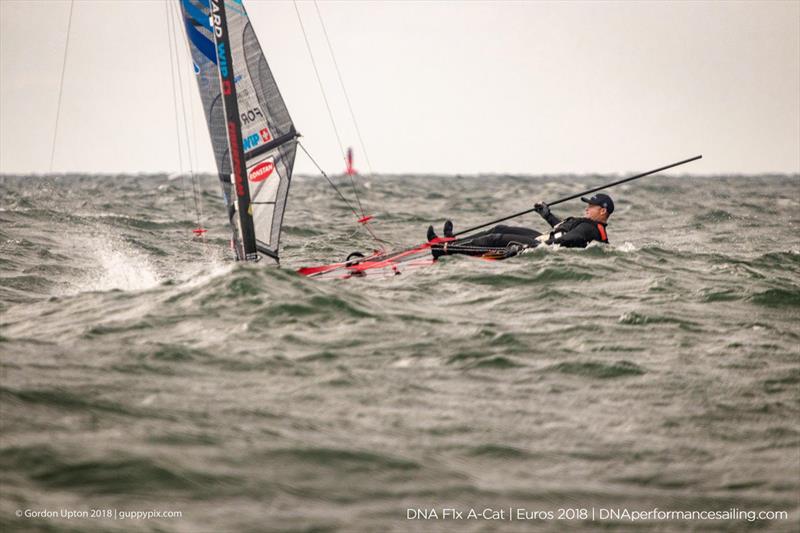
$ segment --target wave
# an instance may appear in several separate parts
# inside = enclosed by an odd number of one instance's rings
[[[466,369],[474,368],[503,369],[517,368],[523,366],[510,357],[501,355],[488,355],[482,351],[478,352],[474,351],[464,351],[456,354],[447,359],[447,364],[458,364],[459,367]]]
[[[789,288],[791,289],[772,288],[756,294],[750,297],[750,301],[758,305],[773,308],[800,308],[800,288],[796,287]]]
[[[49,446],[12,447],[3,449],[0,455],[0,464],[5,472],[17,472],[48,489],[68,489],[80,493],[96,495],[107,495],[111,494],[128,495],[169,494],[174,496],[176,492],[197,496],[209,487],[217,486],[221,483],[238,483],[232,476],[212,475],[206,472],[198,472],[180,467],[172,460],[169,464],[160,462],[155,459],[117,453],[90,459],[71,458]]]
[[[637,326],[655,324],[676,324],[682,329],[693,331],[703,331],[700,323],[688,320],[665,315],[647,315],[635,312],[628,312],[621,315],[617,321],[622,324]]]
[[[267,451],[260,454],[262,460],[270,462],[297,462],[307,465],[315,465],[322,468],[348,472],[359,471],[384,470],[417,470],[422,467],[419,463],[385,454],[358,450],[344,449],[325,447],[298,447],[294,448],[281,448]]]
[[[13,389],[6,387],[0,387],[0,397],[10,404],[25,404],[29,406],[40,406],[62,410],[73,410],[91,412],[100,412],[115,415],[122,415],[134,417],[145,417],[166,418],[162,415],[157,415],[152,412],[131,408],[115,402],[83,396],[60,388],[42,389]]]
[[[646,373],[643,368],[632,362],[623,360],[612,363],[597,361],[563,362],[546,368],[543,371],[561,373],[597,379],[610,379],[624,377],[640,376]]]
[[[461,278],[463,281],[498,288],[503,288],[523,286],[530,286],[532,283],[544,285],[559,281],[588,281],[593,279],[595,276],[576,267],[565,267],[561,268],[548,267],[537,270],[535,273],[527,272],[519,272],[512,274],[494,272],[478,275],[468,275]]]
[[[476,446],[467,451],[467,455],[502,459],[525,459],[531,457],[531,454],[524,450],[511,446],[499,444],[485,444],[483,445]]]
[[[731,221],[736,219],[737,217],[726,211],[721,209],[713,209],[693,216],[691,220],[696,224],[701,225],[707,223],[715,223]]]

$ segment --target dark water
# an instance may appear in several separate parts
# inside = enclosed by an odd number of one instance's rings
[[[685,531],[752,530],[798,531],[800,516],[800,180],[798,176],[651,178],[612,190],[618,206],[608,230],[612,245],[581,250],[537,250],[502,263],[460,257],[392,278],[325,282],[296,276],[292,269],[340,258],[372,244],[351,225],[347,210],[319,179],[296,179],[285,221],[283,268],[236,264],[227,259],[227,239],[216,185],[211,177],[202,182],[202,205],[211,231],[206,245],[191,241],[192,215],[178,179],[123,176],[48,178],[0,177],[0,331],[2,415],[0,529],[7,531],[506,531],[583,529]],[[607,176],[553,179],[505,177],[449,178],[415,176],[374,179],[365,195],[380,221],[375,230],[400,246],[421,241],[427,224],[451,216],[459,228],[613,179]],[[605,518],[507,520],[509,511],[653,510],[786,512],[783,519],[678,520]],[[114,510],[118,518],[28,518],[15,511]],[[121,511],[181,511],[181,518],[120,519]],[[505,520],[466,519],[469,509],[504,511]],[[435,509],[439,519],[408,519],[408,509]],[[572,202],[553,210],[562,215],[580,213],[581,203]],[[462,520],[442,519],[445,506],[465,513]],[[520,222],[541,228],[543,223],[533,214]]]

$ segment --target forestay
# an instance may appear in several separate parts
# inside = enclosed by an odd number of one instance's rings
[[[257,260],[261,253],[277,260],[281,226],[296,152],[297,134],[241,0],[181,0],[185,26],[223,192],[232,227],[234,248],[238,259]]]

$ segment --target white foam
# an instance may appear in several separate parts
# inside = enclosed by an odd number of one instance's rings
[[[632,243],[628,241],[625,241],[624,243],[618,246],[616,246],[616,250],[620,251],[621,252],[628,253],[638,251],[638,248]]]
[[[91,237],[80,237],[71,244],[76,250],[83,250],[91,266],[86,274],[69,285],[61,294],[70,295],[85,292],[118,290],[129,291],[138,291],[152,288],[162,283],[162,277],[148,255],[136,249],[116,236],[101,233]]]
[[[229,261],[225,261],[223,252],[215,247],[198,248],[197,259],[190,262],[176,262],[159,263],[157,259],[141,249],[129,243],[119,236],[103,229],[95,228],[99,231],[93,235],[75,238],[69,245],[76,250],[80,250],[89,265],[88,271],[78,279],[70,283],[61,291],[59,295],[71,295],[87,292],[118,290],[127,291],[142,291],[152,289],[169,280],[174,280],[184,288],[202,285],[212,279],[228,273],[233,267]]]
[[[145,290],[156,286],[161,283],[162,278],[148,256],[120,240],[104,240],[100,243],[96,242],[93,250],[98,266],[95,279],[89,279],[89,286],[83,290],[106,291],[116,289],[127,291]]]

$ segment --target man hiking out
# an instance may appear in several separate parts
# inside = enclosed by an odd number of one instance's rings
[[[609,216],[614,212],[614,204],[610,196],[600,193],[587,198],[582,196],[581,200],[587,204],[583,217],[571,217],[561,220],[552,213],[546,203],[539,203],[534,206],[535,211],[553,228],[547,235],[530,228],[501,225],[495,226],[489,230],[456,240],[443,239],[430,247],[435,259],[446,254],[484,255],[487,251],[510,247],[527,248],[542,244],[584,248],[589,242],[596,241],[608,243],[606,228]],[[453,224],[448,219],[444,226],[444,238],[453,238]],[[429,242],[438,239],[431,225],[426,234]]]

